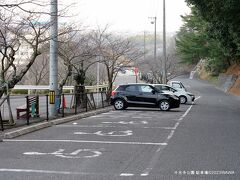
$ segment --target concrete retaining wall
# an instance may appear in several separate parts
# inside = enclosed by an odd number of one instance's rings
[[[234,84],[238,77],[239,76],[233,75],[220,74],[218,78],[219,84],[220,89],[221,89],[225,92],[227,92]]]

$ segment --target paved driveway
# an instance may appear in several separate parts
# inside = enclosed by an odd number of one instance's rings
[[[124,111],[112,111],[65,124],[55,126],[33,133],[11,140],[5,140],[0,147],[0,179],[45,179],[112,179],[119,179],[129,177],[138,179],[151,175],[152,170],[155,166],[163,150],[168,144],[174,133],[183,119],[191,109],[193,105],[182,105],[181,108],[172,110],[168,112],[162,112],[157,109],[131,108]]]

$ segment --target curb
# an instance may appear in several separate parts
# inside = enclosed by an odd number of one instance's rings
[[[3,140],[3,134],[4,133],[0,132],[0,142],[4,141]]]
[[[92,116],[103,113],[113,110],[113,109],[111,106],[106,108],[95,110],[96,111],[91,111],[84,113],[67,117],[54,120],[33,125],[16,130],[10,131],[12,132],[2,133],[0,131],[0,142],[2,142],[4,138],[5,139],[12,139],[29,133],[43,129],[51,126],[65,123],[76,120]]]
[[[113,110],[113,108],[112,107],[108,107],[106,108],[93,111],[91,111],[84,113],[76,115],[70,116],[65,118],[61,118],[59,119],[53,120],[50,122],[52,125],[56,125],[65,123],[79,119],[80,119],[92,116],[103,113]]]
[[[15,130],[10,132],[4,133],[3,138],[7,139],[11,139],[16,137],[24,135],[38,130],[52,126],[51,125],[51,123],[47,122],[42,122],[44,123],[35,124],[37,125],[32,125],[28,127],[25,127],[21,129]]]

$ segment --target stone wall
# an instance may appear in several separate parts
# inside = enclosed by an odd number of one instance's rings
[[[233,86],[229,89],[229,93],[240,96],[240,77],[239,75]]]
[[[219,74],[218,80],[219,84],[218,84],[220,88],[221,89],[225,92],[228,92],[229,89],[232,88],[238,78],[238,76],[234,75],[229,75],[225,74],[221,73],[223,74]]]

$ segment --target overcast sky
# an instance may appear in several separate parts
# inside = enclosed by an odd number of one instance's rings
[[[162,0],[67,0],[62,0],[62,3],[68,2],[68,3],[72,2],[75,3],[74,7],[71,7],[71,13],[78,15],[74,18],[70,18],[84,23],[85,25],[94,26],[98,25],[103,26],[107,24],[111,24],[110,28],[111,30],[124,31],[136,32],[143,31],[150,31],[154,30],[154,25],[150,24],[150,19],[147,17],[157,17],[157,31],[162,31]],[[186,4],[184,0],[166,0],[166,26],[167,32],[173,32],[178,30],[182,23],[180,15],[188,14],[190,11]]]

